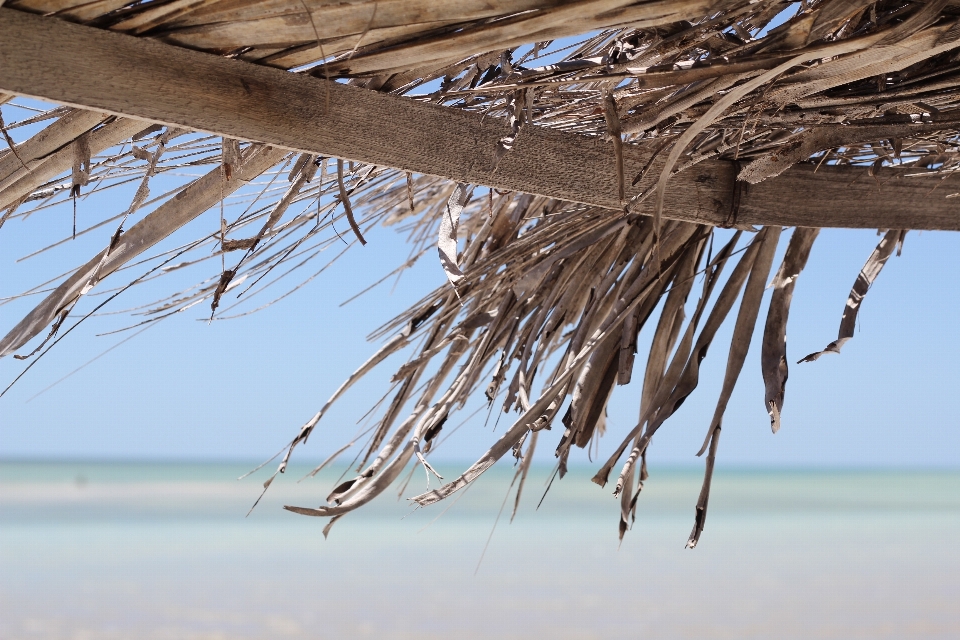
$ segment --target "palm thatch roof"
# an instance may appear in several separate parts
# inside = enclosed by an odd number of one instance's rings
[[[472,397],[484,393],[494,410],[515,411],[514,423],[459,477],[413,499],[426,506],[461,490],[506,455],[517,458],[518,498],[538,445],[551,449],[562,477],[573,447],[587,447],[605,432],[606,407],[616,387],[643,376],[638,422],[593,478],[601,487],[613,481],[620,504],[620,536],[628,527],[645,479],[650,439],[698,385],[700,365],[725,318],[735,317],[723,386],[703,443],[707,469],[688,546],[695,546],[703,529],[724,412],[745,361],[768,283],[773,282],[760,349],[766,408],[777,432],[789,367],[785,331],[793,290],[821,227],[880,229],[882,238],[853,285],[836,340],[803,361],[838,351],[852,335],[859,306],[874,279],[910,229],[960,230],[960,219],[947,178],[960,166],[960,6],[946,0],[461,0],[9,0],[0,2],[0,104],[20,95],[59,103],[56,108],[0,123],[10,149],[0,153],[0,226],[91,192],[136,185],[127,208],[105,211],[100,223],[114,230],[106,247],[52,285],[40,303],[0,339],[0,356],[38,357],[92,312],[80,306],[94,287],[116,286],[107,299],[190,264],[208,264],[207,279],[136,311],[150,324],[202,304],[211,317],[234,313],[234,291],[269,285],[339,243],[362,244],[373,225],[394,225],[409,237],[412,263],[436,250],[449,282],[391,320],[372,337],[383,343],[285,447],[278,473],[344,391],[394,353],[409,350],[360,453],[356,477],[332,489],[326,506],[288,510],[337,519],[377,497],[411,465],[435,474],[427,459],[448,419]],[[207,212],[206,234],[172,250],[151,249]],[[637,335],[647,324],[654,328],[650,352],[636,358]],[[18,145],[12,140],[18,126],[44,126]],[[788,243],[783,261],[773,265],[780,237]],[[113,274],[138,269],[135,279]]]

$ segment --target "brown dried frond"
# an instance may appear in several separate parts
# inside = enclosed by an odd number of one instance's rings
[[[857,167],[863,178],[880,184],[888,169],[951,176],[960,166],[960,12],[947,2],[819,0],[798,5],[772,0],[611,0],[471,2],[328,3],[278,0],[274,2],[61,3],[54,17],[327,79],[346,78],[354,85],[502,120],[511,126],[490,151],[499,172],[533,126],[593,137],[615,158],[618,210],[453,182],[443,178],[265,146],[255,141],[233,141],[72,107],[57,107],[16,120],[8,94],[0,94],[2,135],[12,149],[0,152],[0,224],[29,217],[69,199],[139,184],[128,207],[108,211],[74,236],[117,225],[103,249],[84,266],[23,292],[24,296],[55,288],[0,341],[0,356],[14,353],[53,324],[52,336],[81,298],[103,280],[145,283],[194,265],[207,270],[198,283],[129,310],[151,324],[209,301],[217,319],[251,313],[289,295],[315,278],[376,224],[389,225],[408,236],[412,253],[400,272],[437,247],[449,281],[372,334],[384,344],[332,396],[285,448],[280,472],[338,397],[392,354],[409,349],[372,431],[358,475],[333,490],[325,507],[288,509],[336,519],[378,497],[412,462],[430,468],[426,457],[441,447],[446,421],[470,399],[485,394],[492,410],[517,413],[513,423],[460,477],[413,499],[426,506],[462,489],[509,452],[519,460],[516,505],[537,447],[554,450],[562,476],[574,447],[586,448],[604,433],[606,409],[617,387],[643,371],[638,423],[593,479],[603,486],[617,465],[621,537],[636,507],[651,437],[698,386],[700,365],[725,318],[736,317],[723,388],[704,443],[708,466],[689,546],[695,546],[703,529],[723,414],[744,363],[782,227],[729,231],[671,219],[662,197],[673,176],[708,160],[734,161],[739,179],[728,222],[735,227],[741,184],[775,180],[795,164]],[[780,426],[787,372],[786,326],[794,283],[807,261],[817,229],[796,228],[774,279],[761,353],[767,410],[775,433]],[[835,350],[851,337],[859,303],[905,232],[889,230],[851,291],[838,340],[805,361]],[[187,244],[153,253],[151,248],[199,216],[222,207],[224,220]],[[337,245],[341,252],[268,302],[249,301]],[[648,324],[655,328],[652,346],[641,366],[635,362],[637,335]],[[2,11],[50,12],[48,0],[9,0]],[[635,149],[648,155],[643,172],[624,175],[624,154]],[[658,202],[655,219],[637,213],[648,197]],[[41,131],[15,145],[22,127],[43,125]],[[233,268],[226,270],[224,252],[243,251]],[[642,191],[631,201],[626,194],[628,177]],[[48,249],[71,239],[60,231]],[[699,296],[686,317],[688,295]]]

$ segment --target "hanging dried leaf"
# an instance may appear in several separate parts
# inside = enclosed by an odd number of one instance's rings
[[[759,313],[762,297],[781,233],[780,226],[763,227],[755,241],[759,246],[745,288],[735,324],[722,387],[710,428],[698,456],[703,454],[707,447],[714,431],[720,428],[725,411],[745,361]]]
[[[557,476],[602,436],[612,395],[643,370],[637,422],[593,479],[601,485],[629,450],[617,483],[621,537],[634,519],[652,436],[699,385],[699,367],[723,320],[739,305],[724,382],[707,440],[708,460],[691,547],[702,534],[723,413],[744,362],[777,232],[767,227],[741,252],[739,230],[714,256],[712,226],[671,220],[712,221],[752,230],[737,217],[758,217],[749,183],[791,184],[783,198],[799,197],[794,177],[830,174],[832,181],[891,195],[930,169],[945,180],[959,169],[960,94],[955,72],[960,26],[946,0],[896,4],[835,0],[807,3],[780,27],[767,28],[786,6],[781,1],[655,2],[614,1],[406,2],[370,13],[345,3],[308,3],[283,16],[259,3],[177,2],[79,3],[38,19],[94,25],[278,69],[306,69],[317,78],[344,78],[359,91],[405,94],[455,119],[483,114],[474,140],[454,139],[443,126],[418,137],[407,149],[384,149],[390,136],[354,141],[368,153],[379,145],[392,169],[337,159],[337,183],[326,184],[327,159],[208,134],[180,132],[155,124],[67,106],[20,115],[1,95],[0,127],[10,149],[0,150],[0,226],[67,202],[85,184],[82,234],[117,228],[87,265],[22,293],[55,289],[0,341],[0,356],[17,351],[52,324],[54,333],[84,293],[121,269],[161,264],[118,290],[191,266],[221,263],[201,281],[131,311],[148,324],[209,302],[222,319],[253,313],[306,287],[356,242],[340,228],[339,206],[361,245],[363,229],[392,224],[410,243],[410,254],[389,276],[399,276],[435,246],[450,284],[431,292],[370,336],[381,345],[279,453],[282,459],[264,492],[346,389],[405,349],[387,393],[370,408],[369,427],[343,444],[329,442],[330,460],[358,444],[357,476],[333,490],[328,506],[289,510],[334,519],[373,500],[415,464],[426,469],[457,411],[484,392],[493,411],[519,412],[513,425],[459,479],[416,497],[419,505],[437,501],[468,485],[509,451],[519,460],[516,510],[539,437],[558,455]],[[761,354],[766,406],[777,429],[787,375],[786,325],[794,279],[803,267],[816,230],[796,230],[774,285]],[[526,126],[535,122],[537,139],[549,144],[551,180],[574,187],[563,198],[594,201],[584,195],[601,191],[609,204],[629,200],[630,211],[604,209],[542,195],[517,193],[541,167],[517,156]],[[497,188],[471,204],[467,186],[421,172],[420,160],[453,143],[467,150],[447,175],[476,184],[495,172]],[[903,233],[890,231],[854,286],[834,352],[851,336],[860,302]],[[211,209],[203,231],[169,255],[149,248]],[[264,303],[256,297],[324,255],[334,256]],[[329,91],[317,127],[368,114],[345,111]],[[600,171],[564,149],[571,135],[606,159]],[[125,185],[136,191],[125,212],[104,205],[98,194]],[[656,326],[647,362],[636,366],[637,337],[650,321]],[[688,319],[684,302],[703,272],[701,296]],[[52,223],[46,251],[74,237]],[[386,133],[419,125],[378,115]],[[687,172],[685,191],[665,187],[677,172]],[[922,205],[952,194],[926,190]],[[126,232],[126,215],[149,214]],[[242,283],[241,295],[225,304],[227,290]],[[31,3],[17,2],[3,8],[8,17]],[[245,251],[230,269],[225,252]],[[737,264],[729,278],[722,272],[728,259]],[[16,145],[20,131],[37,131]],[[771,225],[786,220],[770,210]],[[547,431],[562,416],[563,430]]]
[[[813,353],[801,359],[798,363],[814,361],[826,353],[839,353],[842,346],[854,335],[859,308],[870,287],[876,279],[888,259],[902,242],[906,234],[906,230],[890,230],[884,236],[863,267],[856,280],[847,300],[842,317],[837,340],[830,343],[821,351]]]
[[[468,197],[468,184],[458,183],[447,201],[445,210],[441,219],[438,243],[438,250],[441,264],[451,284],[455,287],[465,278],[458,264],[457,238],[460,216]]]
[[[765,387],[765,404],[771,420],[771,428],[774,434],[779,430],[785,390],[788,374],[788,363],[786,351],[786,329],[790,306],[797,277],[805,266],[814,242],[820,230],[815,228],[798,227],[793,232],[782,263],[772,283],[773,291],[764,330],[761,349],[761,366]]]

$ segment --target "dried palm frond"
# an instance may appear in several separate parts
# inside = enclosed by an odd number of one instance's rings
[[[614,210],[268,146],[71,107],[58,107],[17,120],[5,94],[1,128],[10,144],[22,126],[42,129],[0,156],[0,225],[106,190],[133,190],[129,206],[51,243],[52,247],[105,225],[114,230],[104,248],[86,264],[21,295],[48,295],[0,341],[0,355],[14,354],[47,329],[47,337],[25,359],[52,345],[85,296],[108,293],[110,301],[128,288],[197,265],[207,270],[201,282],[129,311],[147,325],[209,302],[211,320],[256,312],[254,296],[337,246],[352,247],[375,225],[389,225],[408,235],[411,254],[399,272],[436,248],[448,280],[372,335],[383,343],[284,448],[278,473],[344,391],[396,352],[409,351],[361,452],[355,477],[334,488],[321,508],[286,507],[300,514],[338,518],[378,497],[411,463],[438,477],[428,460],[451,416],[481,393],[494,410],[517,413],[514,423],[461,476],[413,499],[426,506],[461,490],[508,453],[518,461],[517,503],[535,451],[555,425],[552,447],[563,477],[573,447],[586,448],[604,434],[606,408],[616,387],[633,379],[638,333],[650,323],[654,338],[644,363],[638,422],[593,479],[603,487],[616,467],[621,538],[635,514],[652,436],[699,385],[700,366],[725,319],[736,317],[722,390],[702,448],[708,463],[689,546],[695,546],[703,529],[724,411],[743,367],[782,230],[779,224],[747,229],[736,219],[739,188],[781,176],[792,165],[847,166],[879,184],[886,168],[946,178],[960,167],[960,12],[947,2],[817,0],[795,6],[772,0],[608,0],[439,3],[409,0],[331,4],[312,0],[147,2],[10,0],[3,10],[28,11],[364,87],[507,121],[509,131],[489,151],[498,163],[523,144],[526,127],[542,127],[593,137],[614,155],[619,208]],[[818,229],[801,227],[792,231],[766,316],[761,358],[766,406],[774,433],[780,428],[788,367],[785,334],[794,283],[806,263]],[[713,158],[736,162],[739,181],[725,232],[707,224],[675,220],[663,195],[672,176]],[[889,229],[853,287],[833,352],[851,337],[860,301],[906,231]],[[173,248],[159,243],[209,210],[218,217],[203,236]],[[640,175],[625,174],[626,148],[649,152],[650,161]],[[130,269],[139,274],[115,290],[93,291],[103,280]],[[273,300],[289,295],[325,271],[329,261]],[[641,190],[628,199],[627,183]]]

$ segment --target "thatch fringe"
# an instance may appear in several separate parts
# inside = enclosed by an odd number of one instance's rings
[[[960,165],[960,14],[948,3],[814,1],[793,8],[772,0],[605,0],[436,3],[421,1],[339,4],[279,0],[266,4],[212,0],[147,3],[10,0],[2,11],[29,11],[285,69],[293,69],[399,95],[428,91],[415,98],[507,121],[509,132],[488,151],[498,164],[524,143],[525,127],[551,128],[604,139],[615,162],[618,211],[459,183],[440,178],[221,138],[65,106],[16,121],[8,94],[0,94],[3,136],[12,145],[20,127],[47,122],[41,131],[0,155],[0,225],[77,197],[136,181],[140,185],[126,210],[70,234],[71,238],[120,221],[105,248],[67,278],[0,340],[0,355],[15,353],[49,328],[50,341],[84,295],[115,272],[148,269],[135,283],[218,256],[219,271],[197,285],[131,311],[152,324],[209,300],[215,320],[253,312],[233,309],[336,245],[365,244],[364,232],[381,223],[409,234],[411,255],[400,271],[437,248],[449,281],[373,334],[383,345],[331,397],[285,448],[277,474],[344,392],[393,354],[412,346],[364,444],[357,438],[331,455],[324,466],[355,445],[362,445],[355,477],[335,486],[322,508],[286,507],[296,512],[335,520],[382,494],[412,462],[436,476],[428,460],[451,416],[483,392],[492,410],[518,413],[513,424],[460,476],[413,499],[427,506],[466,487],[508,453],[518,461],[514,514],[535,452],[550,443],[562,477],[573,448],[588,448],[605,433],[606,408],[617,388],[634,379],[638,333],[649,324],[654,336],[644,363],[638,422],[593,477],[603,487],[618,465],[619,532],[628,530],[647,476],[646,461],[653,435],[698,386],[700,366],[724,321],[737,309],[723,386],[700,453],[707,453],[705,477],[688,546],[695,547],[703,530],[723,415],[745,361],[782,227],[743,229],[736,219],[741,185],[776,180],[793,164],[858,167],[859,179],[880,182],[884,166],[951,175]],[[795,282],[807,262],[818,228],[796,228],[775,277],[760,351],[766,406],[774,433],[780,428],[788,370],[786,327]],[[661,217],[666,186],[676,173],[715,158],[739,163],[728,223],[736,232]],[[852,334],[859,304],[906,231],[887,230],[852,289],[836,341],[804,362],[839,349]],[[156,256],[144,252],[211,208],[220,210],[220,223],[190,244]],[[633,146],[651,154],[640,175],[625,175],[624,152]],[[324,271],[329,262],[276,299],[290,295]],[[657,202],[655,218],[636,213],[647,199]],[[176,186],[155,197],[156,175]],[[207,172],[199,178],[174,177],[202,165]],[[643,191],[627,202],[627,180]],[[335,225],[345,219],[352,232],[342,238]],[[225,253],[245,252],[229,270]],[[785,11],[793,13],[776,29],[767,27]],[[147,212],[128,230],[124,221]]]

